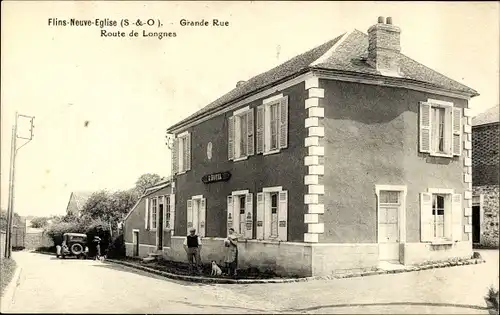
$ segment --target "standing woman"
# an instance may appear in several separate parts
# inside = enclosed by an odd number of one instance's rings
[[[225,261],[226,267],[228,271],[228,275],[231,276],[236,277],[237,275],[238,251],[238,245],[237,247],[238,240],[238,236],[234,232],[234,228],[229,228],[229,234],[227,238],[224,242],[226,249]]]

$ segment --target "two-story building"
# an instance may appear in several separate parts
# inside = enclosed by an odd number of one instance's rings
[[[478,95],[476,91],[421,64],[401,53],[399,28],[392,24],[392,18],[382,18],[365,33],[355,30],[345,33],[270,70],[237,85],[234,89],[168,129],[176,137],[172,159],[175,187],[175,224],[170,246],[162,251],[171,259],[186,260],[182,243],[189,227],[195,227],[203,238],[202,259],[220,261],[223,256],[223,239],[227,234],[228,227],[232,227],[246,239],[239,245],[239,262],[242,267],[250,266],[273,269],[282,274],[325,275],[337,270],[377,267],[381,262],[404,265],[472,255],[471,220],[472,197],[471,122],[468,100]]]
[[[473,194],[472,235],[473,243],[489,247],[498,247],[499,243],[499,187],[500,133],[500,124],[499,113],[500,109],[498,105],[480,114],[473,118],[472,123],[472,170]]]

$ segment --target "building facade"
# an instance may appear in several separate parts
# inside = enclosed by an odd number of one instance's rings
[[[472,245],[470,220],[472,203],[471,119],[467,101],[478,92],[417,63],[400,52],[400,29],[392,24],[392,19],[380,18],[378,23],[369,28],[368,35],[356,30],[344,34],[245,82],[238,82],[236,88],[204,108],[168,129],[175,137],[172,160],[175,186],[175,225],[170,247],[162,251],[170,259],[185,260],[182,243],[189,227],[195,227],[203,240],[202,259],[221,261],[224,253],[223,240],[230,226],[240,234],[239,263],[241,267],[270,268],[281,274],[324,275],[343,269],[373,268],[384,262],[395,264],[410,264],[472,255]]]
[[[472,135],[472,143],[473,197],[472,236],[474,244],[479,244],[483,246],[498,248],[499,242],[499,175],[499,159],[500,139],[499,106],[496,106],[473,118]]]
[[[175,197],[171,192],[170,182],[164,181],[153,186],[146,190],[123,220],[123,229],[126,255],[130,257],[146,257],[151,253],[161,252],[171,246],[171,234],[174,227],[175,217],[174,205],[175,201]]]
[[[72,192],[69,199],[67,207],[66,212],[69,215],[79,216],[88,199],[92,196],[93,192],[79,191],[77,192]]]

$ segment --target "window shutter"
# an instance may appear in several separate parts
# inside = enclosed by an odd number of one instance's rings
[[[255,148],[254,131],[254,108],[250,109],[246,116],[247,118],[247,156],[255,155],[254,154]]]
[[[264,105],[260,105],[262,106],[257,107],[257,119],[256,125],[257,123],[256,138],[257,154],[265,152],[264,151]]]
[[[186,149],[184,153],[186,156],[186,164],[184,167],[184,171],[187,171],[191,169],[191,135],[192,134],[188,133],[184,141],[186,141]]]
[[[434,222],[432,212],[432,193],[420,193],[420,207],[421,213],[420,217],[421,231],[421,242],[431,242],[434,238]]]
[[[430,153],[431,145],[431,126],[432,122],[431,115],[431,104],[424,102],[420,103],[419,119],[420,121],[419,126],[420,130],[419,134],[419,146],[420,152],[425,152]]]
[[[235,134],[235,127],[234,129],[235,120],[234,116],[232,116],[228,118],[228,160],[232,160],[234,157],[234,149],[235,143],[234,138]]]
[[[233,201],[233,197],[231,196],[227,196],[227,231],[229,231],[229,228],[233,227],[234,229],[234,220]]]
[[[253,195],[254,194],[250,193],[246,195],[246,207],[245,221],[246,221],[244,234],[245,238],[250,239],[252,239],[253,233]]]
[[[239,196],[233,196],[233,228],[234,228],[236,233],[241,233],[244,231],[240,231],[240,210],[239,206],[240,204],[239,200]]]
[[[193,214],[192,210],[193,210],[192,204],[192,200],[187,200],[187,231],[189,234],[189,230],[192,226],[193,228]]]
[[[462,223],[463,212],[462,207],[462,195],[460,194],[453,194],[452,197],[451,215],[452,217],[452,240],[457,241],[461,241],[462,239],[462,228],[463,230]]]
[[[287,148],[288,140],[288,96],[286,96],[280,100],[280,122],[279,141],[279,147],[282,148]]]
[[[288,221],[287,217],[288,209],[287,191],[282,191],[280,192],[279,193],[279,203],[278,224],[278,239],[281,241],[287,241]]]
[[[175,221],[175,212],[176,214],[175,207],[175,194],[170,194],[170,220],[169,225],[171,230],[174,231],[175,225],[174,227]]]
[[[179,163],[178,151],[179,139],[177,138],[175,138],[173,142],[172,153],[172,174],[177,174],[179,170],[178,171]]]
[[[257,223],[256,230],[256,238],[261,240],[264,239],[264,193],[257,193],[257,204],[256,225]]]
[[[149,207],[149,201],[146,197],[145,199],[145,229],[149,229],[149,220],[150,216],[149,214],[150,210]]]
[[[200,201],[198,221],[199,223],[199,230],[198,235],[201,237],[205,237],[206,233],[206,198],[202,198]]]
[[[268,193],[264,193],[264,207],[263,205],[264,211],[264,239],[269,239],[271,236],[271,223],[272,219],[271,214],[272,216],[271,209],[271,199],[269,194]],[[279,204],[278,203],[278,206],[279,208]],[[279,212],[278,215],[279,217]],[[279,203],[279,199],[278,202]]]
[[[452,135],[452,149],[453,155],[458,156],[462,155],[461,154],[462,132],[462,109],[460,108],[453,108],[452,121],[452,126],[453,130]]]

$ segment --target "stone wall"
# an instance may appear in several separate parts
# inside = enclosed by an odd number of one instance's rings
[[[483,195],[483,205],[482,203],[484,213],[483,218],[483,222],[481,222],[481,228],[482,226],[481,235],[482,233],[481,240],[482,238],[481,245],[487,246],[498,247],[499,245],[499,199],[500,195],[499,190],[500,190],[498,185],[487,185],[485,186],[477,186],[473,187],[473,194],[477,196],[479,195]]]
[[[27,233],[26,232],[24,245],[25,249],[36,249],[40,247],[49,247],[54,246],[53,240],[45,233],[41,232],[37,232],[35,233]]]

